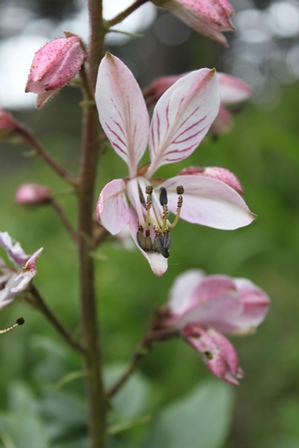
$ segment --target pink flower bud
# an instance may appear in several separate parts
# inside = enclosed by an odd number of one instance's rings
[[[49,201],[51,196],[51,190],[47,187],[40,185],[32,183],[27,183],[21,185],[18,189],[15,196],[15,201],[17,204],[28,205],[33,205],[45,203]]]
[[[227,0],[157,0],[152,0],[154,4],[165,8],[173,13],[189,26],[198,32],[227,46],[227,41],[221,32],[235,30],[229,19],[233,14],[233,9]]]
[[[59,90],[71,81],[75,77],[81,66],[86,56],[82,42],[78,36],[67,33],[65,38],[57,38],[43,46],[34,56],[25,91],[38,94],[36,108],[39,109],[59,92]]]
[[[228,185],[235,190],[240,194],[244,193],[243,187],[238,179],[232,172],[227,169],[220,167],[195,167],[193,166],[188,168],[181,171],[179,175],[194,175],[194,174],[198,175],[205,176],[220,180]]]
[[[2,109],[0,109],[0,140],[3,140],[10,136],[15,130],[16,128],[16,122],[11,114]]]

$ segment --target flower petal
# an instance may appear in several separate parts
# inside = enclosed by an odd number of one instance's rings
[[[238,103],[247,100],[253,93],[251,88],[242,80],[233,76],[218,72],[218,77],[221,96],[221,102],[226,105]]]
[[[172,315],[176,315],[180,316],[184,314],[198,305],[198,301],[197,297],[193,293],[194,290],[198,285],[204,277],[203,271],[197,269],[193,269],[183,273],[177,277],[170,291],[169,296],[170,298],[168,303],[168,307]]]
[[[95,98],[99,114],[101,124],[115,151],[127,164],[129,169],[130,177],[135,176],[137,169],[137,165],[144,153],[147,145],[149,130],[149,119],[144,99],[139,86],[132,73],[121,60],[111,54],[107,53],[100,63],[95,94]]]
[[[269,308],[270,302],[269,297],[265,294],[263,290],[256,286],[254,283],[247,279],[242,278],[234,279],[239,295],[239,299],[243,305],[243,309],[242,314],[235,323],[237,330],[234,331],[234,334],[245,334],[252,333],[255,329],[265,318]]]
[[[151,126],[149,144],[151,156],[151,162],[147,174],[149,177],[155,172],[157,168],[165,164],[176,162],[186,158],[194,151],[206,134],[217,115],[220,103],[220,94],[217,76],[215,70],[202,69],[190,73],[180,79],[167,90],[158,102],[154,110]]]
[[[238,356],[232,344],[224,336],[210,328],[207,328],[201,325],[195,324],[188,324],[182,331],[182,337],[197,351],[202,355],[203,360],[214,375],[231,384],[235,385],[239,384],[238,379],[243,378],[243,372],[239,366]]]
[[[165,187],[168,192],[168,205],[169,209],[172,213],[176,213],[177,203],[177,197],[176,188],[180,185],[184,186],[183,203],[181,211],[181,218],[189,222],[203,225],[218,229],[231,230],[248,225],[255,219],[255,215],[251,213],[242,197],[232,188],[228,185],[220,180],[208,177],[195,175],[182,175],[170,179],[164,182],[160,187]]]
[[[147,260],[154,274],[160,277],[167,271],[168,267],[168,262],[167,258],[164,258],[161,253],[155,252],[147,252],[142,249],[139,245],[137,241],[137,237],[138,223],[137,216],[134,210],[130,208],[130,229],[131,235],[136,245],[143,255]]]
[[[25,253],[21,247],[19,242],[17,242],[13,244],[10,235],[6,232],[0,232],[0,245],[6,252],[9,259],[13,262],[15,266],[19,267],[24,265],[30,256]]]
[[[130,215],[129,214],[129,205],[126,196],[126,186],[123,179],[116,179],[106,184],[99,196],[96,208],[96,212],[98,219],[103,226],[113,235],[117,234],[119,232],[128,224]]]
[[[35,275],[36,275],[37,271],[36,264],[36,260],[39,256],[43,250],[43,248],[41,248],[35,252],[29,259],[26,263],[24,267],[23,266],[22,271],[15,279],[15,285],[11,290],[12,293],[19,293],[25,290],[28,284]]]

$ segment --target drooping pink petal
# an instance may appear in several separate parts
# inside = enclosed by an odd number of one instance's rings
[[[251,97],[253,93],[251,88],[242,80],[233,76],[223,73],[218,73],[218,77],[221,96],[221,102],[226,105],[235,104],[246,100]]]
[[[97,203],[96,212],[98,218],[101,224],[113,235],[117,234],[121,230],[129,223],[129,205],[126,196],[126,187],[125,182],[121,179],[116,179],[106,184],[106,185],[101,192]]]
[[[195,350],[201,354],[203,360],[214,375],[227,382],[234,385],[239,385],[238,379],[241,379],[244,375],[242,370],[239,366],[238,356],[233,346],[224,336],[212,329],[198,324],[188,324],[182,331],[182,336]]]
[[[164,7],[175,14],[185,23],[196,31],[227,46],[227,42],[222,32],[227,31],[232,31],[234,28],[230,21],[230,18],[233,13],[233,9],[227,0],[157,0],[152,0],[155,5]]]
[[[145,151],[147,144],[149,129],[149,119],[146,106],[139,86],[132,73],[121,60],[111,54],[107,53],[100,63],[95,94],[95,98],[101,124],[115,151],[127,164],[129,169],[130,177],[136,176],[137,165]]]
[[[208,177],[195,175],[182,175],[166,180],[161,186],[165,187],[168,192],[168,205],[169,209],[172,213],[176,213],[177,203],[177,197],[176,188],[180,185],[184,186],[183,203],[181,211],[181,218],[189,222],[203,225],[218,229],[231,230],[248,225],[255,219],[255,215],[251,213],[242,197],[232,188],[220,180]]]
[[[164,258],[160,253],[156,252],[147,252],[142,249],[139,245],[137,241],[137,237],[138,223],[137,216],[135,211],[132,207],[130,210],[130,223],[129,223],[131,235],[136,245],[148,262],[154,274],[160,277],[167,271],[168,267],[168,262],[167,258]]]
[[[197,147],[206,134],[217,115],[220,103],[220,95],[217,77],[214,70],[202,69],[190,73],[180,79],[168,89],[160,99],[155,107],[151,124],[149,144],[151,157],[151,162],[147,174],[149,177],[155,172],[157,168],[165,164],[176,162],[184,159],[190,155]]]
[[[19,267],[24,265],[29,258],[30,256],[25,253],[21,247],[19,242],[13,243],[11,238],[9,234],[6,232],[0,232],[0,245],[6,252],[9,259],[13,262],[15,266]]]

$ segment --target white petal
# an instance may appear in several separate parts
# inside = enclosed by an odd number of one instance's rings
[[[102,60],[99,69],[95,94],[95,97],[101,124],[115,151],[127,164],[129,169],[130,177],[136,176],[137,165],[145,151],[147,145],[149,130],[149,119],[144,99],[139,86],[132,73],[121,60],[108,53]]]
[[[177,203],[176,187],[180,185],[184,186],[183,203],[181,211],[181,218],[189,222],[225,230],[231,230],[248,225],[255,219],[255,215],[251,213],[242,197],[232,188],[220,180],[212,178],[193,175],[185,175],[181,176],[177,176],[166,181],[161,185],[167,189],[168,193],[168,205],[169,209],[172,213],[176,213]]]
[[[116,179],[106,184],[106,185],[101,192],[97,203],[96,212],[98,218],[102,225],[113,235],[117,234],[121,230],[129,223],[129,205],[126,196],[126,187],[125,182],[121,179]]]
[[[190,73],[180,79],[168,89],[160,99],[157,104],[154,111],[151,126],[149,144],[151,156],[151,164],[147,173],[150,177],[156,170],[160,166],[182,160],[187,157],[194,151],[206,134],[217,115],[220,104],[220,93],[217,76],[214,70],[202,69]]]

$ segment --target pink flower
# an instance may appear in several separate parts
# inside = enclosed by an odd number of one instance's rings
[[[84,48],[80,38],[69,33],[65,33],[67,37],[55,39],[44,45],[35,55],[28,78],[25,91],[38,94],[36,108],[39,109],[59,92],[59,90],[71,81],[75,77],[81,66],[86,56]]]
[[[167,269],[167,261],[171,241],[169,231],[177,222],[179,216],[189,222],[221,229],[235,229],[249,224],[254,218],[244,201],[235,189],[221,180],[206,175],[190,174],[179,175],[167,180],[152,178],[156,170],[163,165],[183,160],[195,150],[208,131],[218,112],[220,100],[217,76],[213,70],[203,69],[190,73],[179,80],[165,92],[155,107],[150,125],[146,106],[140,89],[130,70],[116,57],[107,54],[100,64],[95,96],[101,124],[116,153],[126,162],[129,170],[129,178],[112,180],[103,189],[99,197],[96,212],[101,224],[114,236],[128,224],[133,239],[150,264],[154,274],[161,276]],[[138,168],[138,164],[146,149],[148,142],[151,162]],[[177,216],[172,224],[169,219],[168,210]]]
[[[252,96],[252,90],[245,82],[240,79],[233,76],[217,72],[221,97],[221,104],[216,118],[211,126],[210,130],[215,136],[232,130],[233,125],[233,119],[231,114],[225,106],[237,104],[246,100]],[[157,78],[154,82],[143,91],[146,102],[148,107],[158,101],[158,100],[169,87],[173,85],[176,81],[187,74],[176,75]]]
[[[170,298],[168,303],[167,312],[160,323],[161,327],[169,329],[179,329],[182,338],[198,351],[213,374],[232,384],[238,385],[238,379],[242,378],[243,373],[239,366],[238,358],[233,346],[221,333],[236,335],[243,335],[252,334],[265,317],[269,307],[269,297],[248,279],[236,279],[223,275],[217,275],[205,276],[201,270],[190,270],[177,277],[170,292]]]
[[[38,184],[30,183],[26,183],[19,186],[15,196],[15,201],[17,204],[28,205],[35,205],[49,202],[51,195],[51,189],[47,187]]]
[[[173,13],[194,30],[206,36],[219,42],[224,45],[227,45],[227,41],[222,32],[235,30],[230,20],[230,19],[233,14],[233,10],[230,4],[227,0],[152,0],[155,5],[165,8]]]
[[[7,256],[14,266],[7,266],[5,262],[0,257],[0,309],[1,309],[10,304],[14,300],[17,295],[26,290],[29,283],[36,274],[37,273],[36,264],[36,260],[42,252],[43,248],[41,248],[35,252],[32,256],[26,254],[18,242],[13,243],[11,238],[7,232],[0,232],[0,245],[6,252]]]

